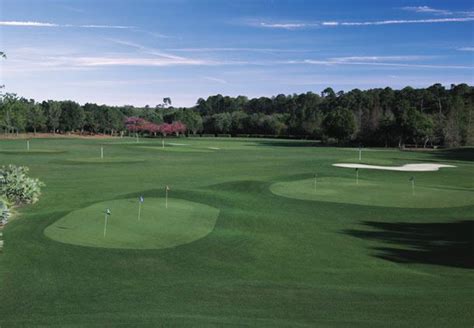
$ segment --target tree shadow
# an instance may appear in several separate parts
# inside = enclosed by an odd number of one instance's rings
[[[390,223],[367,221],[362,223],[370,230],[345,230],[344,233],[360,238],[374,240],[386,243],[398,245],[395,247],[374,247],[376,257],[387,260],[399,263],[417,263],[439,265],[453,267],[474,269],[474,220],[463,221],[444,223]]]
[[[434,156],[449,160],[471,161],[474,161],[474,147],[462,147],[464,148],[459,148],[440,150],[432,152]]]

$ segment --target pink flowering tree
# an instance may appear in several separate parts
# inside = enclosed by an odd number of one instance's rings
[[[141,126],[142,130],[142,131],[147,132],[151,135],[152,134],[156,136],[157,132],[159,132],[159,125],[150,122],[146,122],[145,124]]]
[[[179,121],[178,121],[171,123],[173,134],[174,132],[176,136],[179,136],[179,134],[184,134],[186,131],[186,125]]]
[[[141,132],[144,125],[150,122],[138,117],[128,117],[127,119],[126,117],[125,124],[126,128],[129,132],[133,132],[136,133]]]
[[[172,129],[172,125],[167,123],[163,123],[158,126],[158,132],[159,132],[165,137],[170,134],[173,133]]]

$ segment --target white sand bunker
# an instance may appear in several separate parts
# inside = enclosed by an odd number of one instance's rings
[[[360,168],[367,169],[384,170],[397,171],[418,172],[433,171],[437,171],[441,168],[450,168],[457,167],[452,165],[438,164],[429,163],[419,164],[408,164],[400,166],[382,166],[362,164],[341,163],[337,163],[332,165],[337,167],[352,168]]]
[[[190,144],[176,143],[169,142],[166,144],[170,145],[179,146],[185,146]]]
[[[216,147],[207,147],[208,149],[215,150],[220,150],[220,148]]]

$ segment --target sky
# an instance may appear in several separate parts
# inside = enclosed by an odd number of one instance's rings
[[[447,85],[463,83],[474,84],[474,3],[470,1],[417,1],[335,0],[329,1],[307,0],[29,0],[0,0],[0,51],[6,52],[7,58],[0,60],[0,84],[6,85],[2,92],[10,92],[39,101],[50,99],[117,105],[154,106],[161,103],[164,97],[171,97],[174,106],[193,106],[198,99],[217,94],[254,97],[308,92],[319,93],[329,86],[335,90],[368,89],[388,86],[398,89],[406,86],[426,87],[438,82]]]

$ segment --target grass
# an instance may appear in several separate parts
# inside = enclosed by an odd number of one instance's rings
[[[206,205],[179,199],[170,198],[166,209],[164,198],[148,198],[141,206],[139,219],[138,214],[138,200],[134,199],[121,199],[97,203],[87,207],[71,212],[45,229],[45,235],[54,240],[70,244],[95,247],[135,249],[156,249],[179,246],[204,237],[213,230],[219,211],[212,207]],[[105,209],[110,209],[112,213],[108,219],[105,237],[104,234]]]
[[[174,139],[189,145],[171,148],[204,149],[215,146],[222,150],[205,152],[157,151],[140,146],[160,148],[161,140],[143,139],[135,146],[118,139],[100,140],[78,139],[34,139],[31,144],[38,148],[64,152],[38,156],[24,153],[0,155],[0,164],[28,165],[32,176],[41,178],[46,184],[41,200],[35,205],[21,208],[19,218],[12,221],[4,230],[5,245],[0,257],[0,326],[11,326],[184,326],[331,327],[468,327],[474,322],[472,291],[474,287],[472,251],[473,247],[474,175],[473,149],[463,149],[461,155],[455,152],[401,152],[397,150],[364,151],[362,158],[370,163],[385,161],[396,164],[439,162],[446,164],[454,162],[457,168],[416,174],[417,188],[425,188],[427,194],[459,191],[459,196],[444,201],[441,196],[427,208],[393,207],[379,206],[387,196],[383,193],[375,193],[372,201],[357,205],[343,187],[333,187],[342,197],[338,203],[324,198],[305,200],[276,195],[269,189],[280,183],[298,183],[309,178],[316,172],[321,179],[354,181],[354,170],[332,167],[333,162],[346,162],[352,155],[357,162],[358,153],[336,148],[317,147],[312,142],[250,139]],[[48,230],[72,218],[71,224],[84,217],[79,214],[94,207],[100,212],[106,204],[123,204],[143,193],[146,202],[154,198],[159,205],[164,185],[171,185],[173,199],[215,208],[219,213],[213,230],[201,238],[173,247],[147,250],[82,246],[59,242],[48,237]],[[389,189],[401,183],[404,187],[412,173],[360,170],[360,176],[364,189],[383,180]],[[100,144],[105,144],[105,158],[121,160],[101,165],[69,161],[98,158]],[[0,149],[24,149],[24,141],[0,140]],[[456,198],[462,199],[464,206],[451,207]],[[147,238],[145,229],[132,239]],[[179,223],[176,228],[186,232],[193,231]],[[450,207],[433,206],[442,201]]]
[[[271,186],[271,191],[281,196],[305,200],[321,201],[372,206],[416,208],[433,208],[450,207],[469,206],[474,204],[474,193],[473,189],[435,187],[424,185],[424,181],[416,181],[414,193],[411,183],[405,174],[386,172],[385,180],[378,180],[359,178],[358,184],[355,177],[351,178],[327,177],[317,179],[315,188],[314,178],[276,183]],[[360,175],[366,174],[367,170],[360,170]]]

